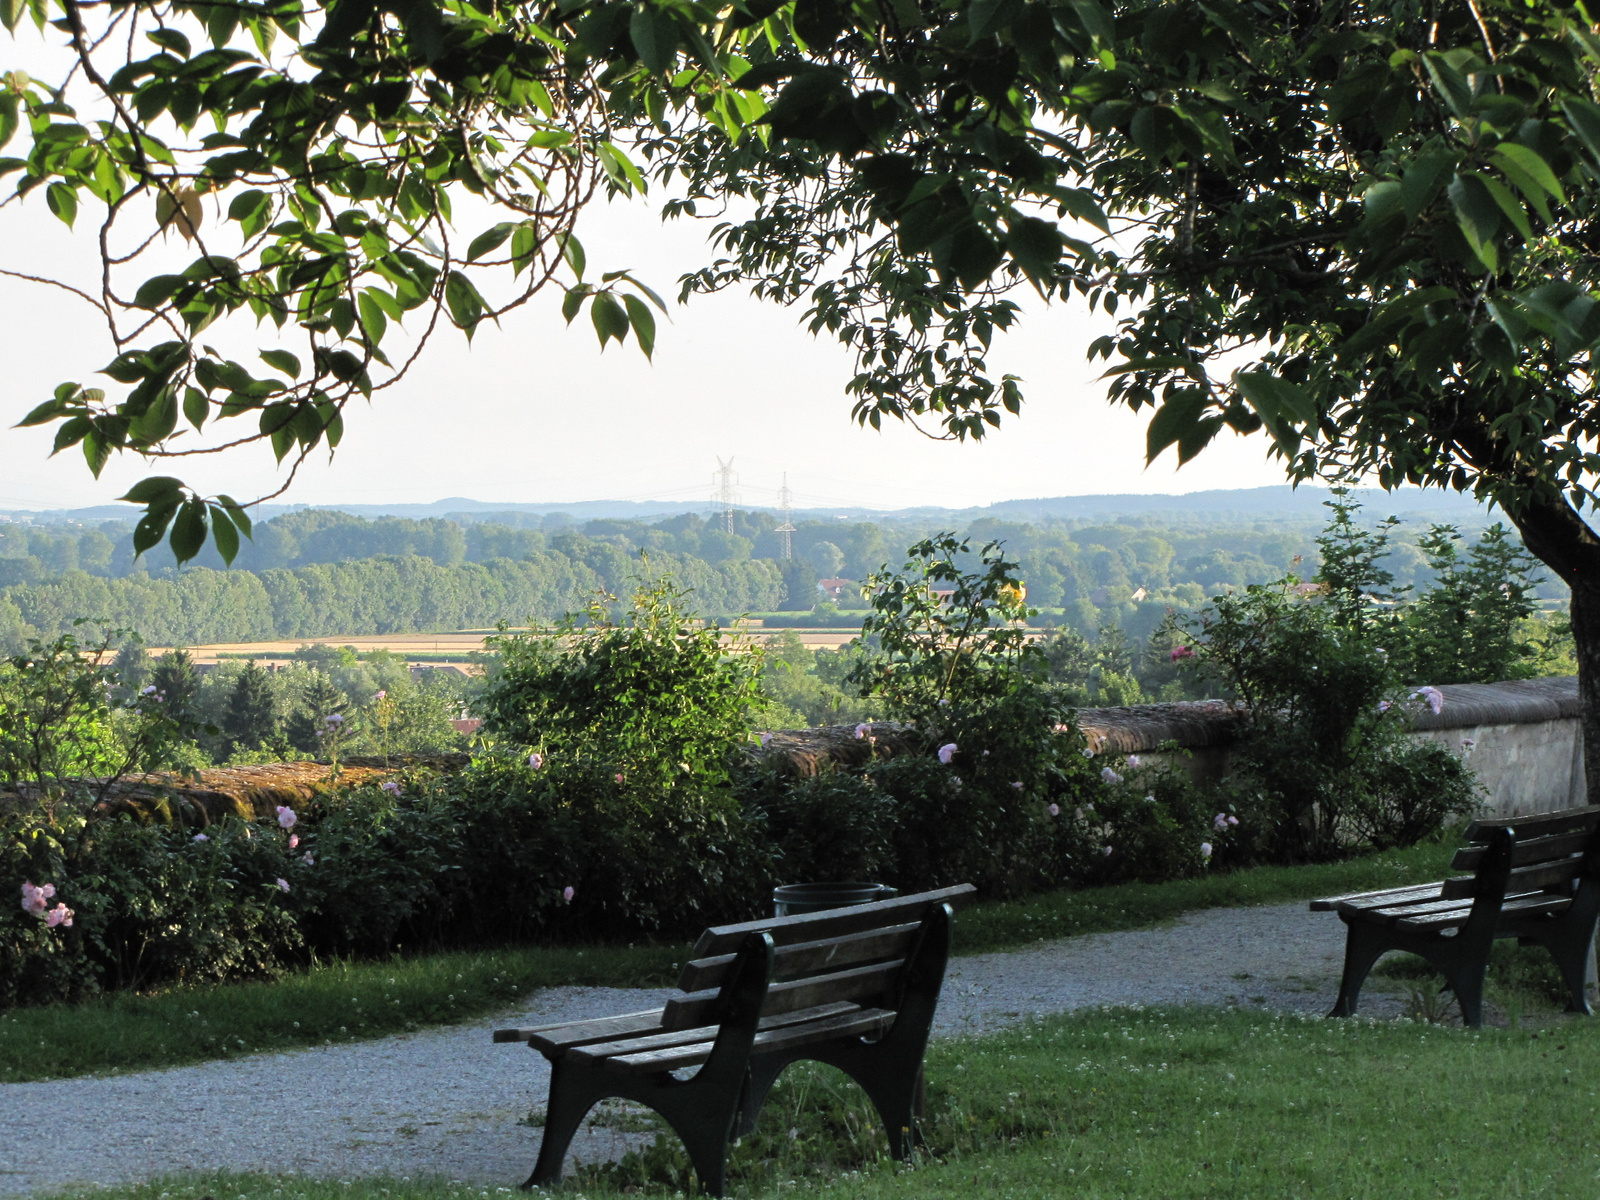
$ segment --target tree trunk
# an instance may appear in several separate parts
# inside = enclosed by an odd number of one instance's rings
[[[1571,619],[1578,669],[1587,803],[1600,803],[1600,695],[1600,539],[1573,507],[1558,498],[1524,503],[1508,515],[1520,531],[1528,550],[1554,571],[1571,589]]]

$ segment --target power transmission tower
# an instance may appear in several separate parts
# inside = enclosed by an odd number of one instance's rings
[[[774,531],[780,535],[781,557],[786,560],[792,559],[792,534],[797,531],[791,521],[791,494],[787,484],[786,471],[783,476],[783,485],[779,494],[779,505],[783,521]]]
[[[724,527],[731,535],[734,531],[734,508],[738,501],[738,496],[735,489],[737,478],[732,469],[733,457],[724,462],[718,457],[719,469],[712,475],[716,489],[710,499],[720,507],[723,518]]]

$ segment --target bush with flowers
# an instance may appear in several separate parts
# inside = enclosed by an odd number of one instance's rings
[[[1325,565],[1319,577],[1306,583],[1293,576],[1218,596],[1190,622],[1184,665],[1209,678],[1241,705],[1247,725],[1234,754],[1234,786],[1274,798],[1279,811],[1264,825],[1260,854],[1275,861],[1312,861],[1335,857],[1363,844],[1384,848],[1413,844],[1477,805],[1472,773],[1441,745],[1407,738],[1406,711],[1441,707],[1444,696],[1434,687],[1404,687],[1401,668],[1386,646],[1399,628],[1384,605],[1390,578],[1379,566],[1384,535],[1358,529],[1344,516],[1320,541]]]

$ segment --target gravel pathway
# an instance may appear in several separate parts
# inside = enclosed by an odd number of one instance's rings
[[[489,1042],[492,1028],[609,1015],[659,1006],[668,991],[557,987],[537,993],[528,1006],[476,1022],[383,1039],[119,1076],[1,1085],[0,1200],[82,1184],[132,1181],[170,1172],[224,1169],[298,1172],[337,1178],[383,1173],[516,1184],[530,1171],[540,1134],[519,1122],[544,1102],[549,1068],[536,1052]],[[1185,1003],[1327,1011],[1335,993],[1343,946],[1342,925],[1298,904],[1204,911],[1157,929],[1082,936],[1007,952],[956,959],[949,968],[935,1031],[937,1037],[983,1032],[1031,1015],[1102,1005]],[[614,1157],[641,1137],[606,1128],[588,1128],[573,1147],[580,1159]],[[1363,1010],[1382,1016],[1385,999],[1374,989]]]

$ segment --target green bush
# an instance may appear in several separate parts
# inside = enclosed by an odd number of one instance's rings
[[[0,822],[0,878],[54,888],[53,899],[71,912],[67,923],[51,926],[12,900],[0,907],[0,1007],[75,999],[104,990],[271,975],[299,955],[304,944],[293,911],[294,868],[281,830],[229,820],[196,834],[178,826],[141,823],[130,816],[88,818],[76,813],[48,818],[41,815],[11,816]]]
[[[897,878],[892,841],[897,820],[893,800],[870,778],[843,770],[826,768],[816,775],[798,780],[771,770],[755,772],[745,793],[745,803],[771,848],[774,877],[783,882],[888,881]]]

